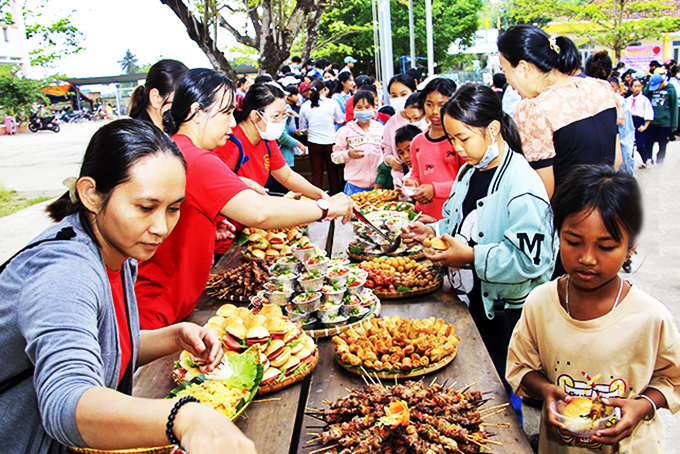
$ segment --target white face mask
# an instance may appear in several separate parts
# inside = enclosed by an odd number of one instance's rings
[[[416,122],[411,124],[419,128],[423,132],[429,129],[430,125],[427,121],[425,117],[422,118],[422,119]]]
[[[286,125],[286,121],[279,123],[267,122],[259,111],[258,114],[262,120],[266,125],[266,127],[264,131],[261,130],[256,126],[261,138],[265,140],[271,141],[275,141],[280,137],[283,132]]]
[[[400,112],[405,110],[405,105],[408,98],[409,97],[402,97],[398,98],[390,98],[390,105],[396,110],[394,111]]]
[[[494,136],[492,144],[488,146],[486,151],[479,163],[472,165],[477,169],[486,169],[493,160],[497,158],[500,154],[499,148]]]
[[[363,111],[354,111],[354,116],[357,121],[357,122],[364,123],[370,122],[374,117],[375,116],[375,112],[372,108],[371,110]]]

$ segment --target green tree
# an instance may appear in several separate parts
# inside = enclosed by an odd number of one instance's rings
[[[81,45],[85,35],[72,23],[71,18],[73,11],[64,17],[47,19],[44,9],[49,0],[22,4],[22,11],[27,38],[32,49],[29,53],[31,60],[31,65],[49,68],[53,67],[56,61],[64,56],[76,54],[85,48]],[[0,20],[6,23],[14,23],[11,12],[10,0],[0,0]]]
[[[12,116],[16,117],[18,121],[26,121],[33,103],[39,100],[43,100],[47,104],[49,104],[49,100],[40,90],[48,84],[44,81],[25,78],[17,76],[18,67],[6,67],[10,70],[4,68],[0,73],[0,112],[4,115]]]
[[[315,48],[315,56],[341,62],[346,55],[351,55],[361,61],[357,64],[361,72],[372,71],[374,64],[374,41],[372,7],[371,0],[345,0],[328,7],[319,27],[319,36]],[[482,9],[482,0],[432,0],[433,16],[434,59],[438,64],[438,72],[444,69],[450,44],[457,39],[462,39],[463,44],[469,44],[478,27],[477,13]],[[396,68],[400,55],[410,55],[409,35],[408,2],[404,0],[391,0],[391,24],[393,44],[393,52]],[[417,56],[426,57],[426,37],[425,6],[424,2],[414,2],[414,19],[415,41]]]
[[[133,74],[139,72],[139,68],[137,65],[138,61],[136,56],[128,49],[127,49],[122,59],[117,62],[123,71],[127,74]]]
[[[537,15],[552,17],[567,24],[572,34],[580,38],[581,44],[598,44],[606,46],[612,50],[618,60],[621,56],[621,51],[631,44],[647,39],[660,37],[663,33],[680,30],[680,17],[670,16],[675,7],[675,2],[671,0],[650,1],[646,0],[596,0],[591,2],[554,0],[510,0],[510,14],[516,19],[528,22]]]
[[[290,50],[297,36],[304,31],[307,37],[305,48],[309,52],[316,37],[318,25],[329,0],[159,0],[164,4],[169,6],[186,27],[189,37],[196,42],[211,62],[214,68],[225,72],[233,78],[235,73],[226,58],[222,49],[217,46],[218,33],[226,33],[235,39],[238,44],[247,48],[260,56],[258,63],[259,71],[276,74],[281,65],[290,55]]]

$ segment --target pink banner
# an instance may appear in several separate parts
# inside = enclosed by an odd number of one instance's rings
[[[630,46],[626,48],[625,55],[622,56],[621,61],[625,63],[627,67],[631,67],[636,69],[648,71],[649,69],[649,64],[652,60],[656,60],[661,63],[664,59],[664,46],[660,46]]]

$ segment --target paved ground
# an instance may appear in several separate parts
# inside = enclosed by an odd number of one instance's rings
[[[680,260],[680,207],[677,201],[680,191],[680,143],[670,143],[665,166],[635,171],[643,191],[646,217],[644,231],[639,240],[638,254],[634,257],[633,273],[627,277],[637,285],[666,304],[675,317],[680,322],[680,280],[678,264]],[[27,197],[61,195],[65,190],[61,183],[65,178],[78,175],[81,160],[91,135],[100,127],[101,123],[86,123],[79,125],[63,125],[61,133],[42,131],[35,134],[27,133],[14,136],[0,136],[0,184]],[[6,260],[51,223],[44,213],[44,207],[50,202],[45,202],[0,219],[0,264]],[[667,453],[680,454],[680,414],[673,416],[666,409],[661,411],[667,433]],[[525,430],[529,433],[537,433],[539,415],[537,410],[525,408]]]

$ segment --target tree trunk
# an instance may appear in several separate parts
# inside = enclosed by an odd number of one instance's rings
[[[302,54],[301,58],[303,62],[310,57],[312,50],[317,39],[318,33],[318,29],[320,22],[322,16],[325,11],[325,4],[320,4],[316,10],[312,12],[307,22],[307,35]]]
[[[224,73],[234,81],[237,75],[224,55],[216,46],[207,29],[202,22],[193,17],[182,0],[159,0],[164,4],[171,8],[184,25],[190,38],[195,41],[208,58],[215,70]]]

